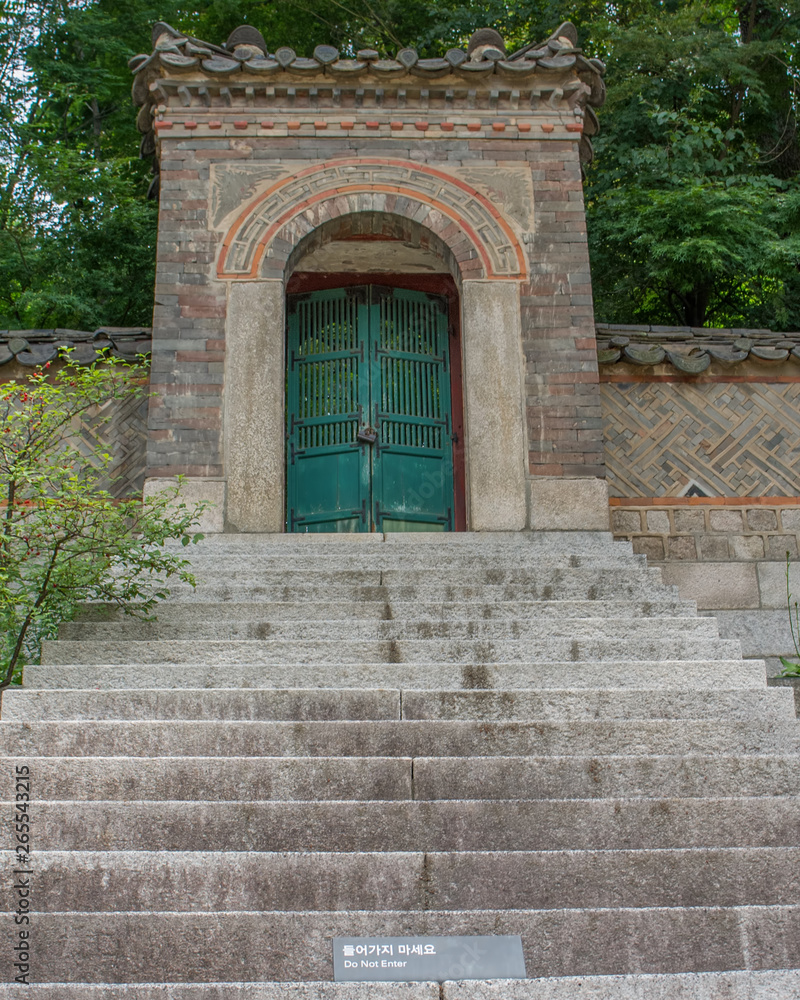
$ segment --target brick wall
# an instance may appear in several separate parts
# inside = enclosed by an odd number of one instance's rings
[[[526,172],[522,186],[532,194],[528,220],[521,219],[519,186],[499,183],[488,192],[499,209],[532,230],[525,246],[530,277],[521,285],[522,348],[525,355],[530,474],[550,476],[602,476],[604,472],[601,414],[583,200],[577,136],[535,138],[514,128],[512,137],[499,137],[491,129],[469,132],[465,122],[456,135],[442,133],[435,122],[424,132],[406,127],[402,136],[381,117],[373,122],[379,134],[354,121],[344,136],[302,120],[296,134],[274,127],[264,136],[262,123],[221,115],[211,139],[207,122],[177,121],[159,130],[161,155],[161,223],[159,235],[153,349],[153,387],[157,394],[151,405],[148,476],[222,476],[225,470],[222,436],[222,406],[227,282],[219,279],[219,253],[232,238],[230,207],[241,209],[260,177],[290,177],[313,163],[368,162],[381,159],[440,168],[457,180],[473,177]],[[465,277],[480,277],[474,251],[456,231],[451,249]],[[281,275],[278,257],[288,258],[295,246],[286,238],[276,240],[264,261],[261,275]],[[224,203],[224,185],[243,189],[242,202],[230,201],[219,210],[225,222],[216,227],[209,217],[210,205]],[[224,174],[227,165],[246,166],[252,173]],[[324,207],[328,215],[348,208],[335,202]]]
[[[207,226],[210,164],[219,155],[231,154],[227,139],[222,150],[213,142],[210,148],[198,148],[190,141],[165,143],[162,154],[160,218],[157,254],[151,387],[154,393],[150,406],[147,458],[148,476],[218,476],[222,474],[221,408],[223,385],[226,285],[214,280],[214,268],[221,237]]]
[[[534,143],[530,154],[535,189],[536,231],[530,254],[531,282],[522,287],[523,348],[525,352],[530,474],[550,476],[605,476],[605,471],[597,359],[581,173],[577,155],[570,156],[569,144]]]
[[[800,493],[800,379],[792,362],[788,375],[741,364],[732,373],[703,378],[681,379],[641,369],[636,382],[632,373],[601,384],[603,423],[610,495],[624,497],[680,496],[693,486],[707,496],[779,496]]]

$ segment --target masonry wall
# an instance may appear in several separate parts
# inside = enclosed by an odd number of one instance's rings
[[[776,335],[786,338],[781,347],[761,352],[785,359],[770,361],[749,358],[737,364],[711,364],[702,377],[683,376],[667,364],[637,369],[631,364],[616,364],[601,368],[604,435],[610,497],[611,528],[616,538],[630,540],[634,550],[662,569],[665,581],[678,587],[681,596],[696,601],[700,610],[718,618],[722,635],[741,640],[745,656],[766,659],[769,674],[780,672],[779,656],[795,654],[787,610],[786,557],[791,558],[790,591],[800,598],[800,366],[791,351],[794,335]],[[747,348],[746,330],[729,338]]]
[[[782,670],[778,657],[795,654],[788,614],[786,560],[790,556],[789,587],[794,599],[800,599],[800,496],[789,497],[737,498],[611,499],[611,527],[616,538],[630,540],[635,551],[647,555],[650,565],[661,567],[665,582],[677,586],[682,597],[697,601],[698,609],[717,618],[722,636],[741,640],[745,657],[765,658],[770,676]]]
[[[214,268],[221,237],[208,227],[210,165],[218,158],[235,158],[238,152],[226,141],[208,143],[201,151],[190,141],[165,144],[161,170],[160,220],[157,253],[154,319],[154,344],[150,382],[154,393],[150,406],[147,452],[147,476],[154,477],[178,475],[213,477],[223,475],[222,406],[227,287],[214,279]]]
[[[499,208],[524,231],[531,279],[521,284],[522,351],[525,361],[529,472],[534,476],[595,477],[604,475],[601,413],[581,178],[577,136],[535,139],[514,128],[508,138],[484,130],[445,138],[423,122],[406,128],[409,138],[401,137],[390,119],[350,124],[341,135],[316,136],[314,122],[297,122],[296,136],[275,128],[267,136],[259,123],[221,116],[215,138],[208,138],[208,120],[199,135],[197,123],[188,120],[161,128],[161,209],[154,322],[153,387],[157,395],[151,406],[147,477],[186,476],[224,477],[225,451],[222,430],[228,282],[216,279],[216,264],[232,209],[242,208],[259,180],[323,160],[386,157],[436,166],[489,191]]]
[[[800,377],[783,376],[786,381],[753,381],[763,375],[739,376],[743,381],[626,381],[604,382],[601,388],[605,450],[610,495],[616,497],[680,496],[692,489],[710,497],[785,496],[800,492]]]
[[[578,158],[564,145],[539,143],[530,153],[535,191],[535,236],[530,255],[531,282],[522,288],[523,347],[526,360],[526,397],[529,444],[529,468],[531,475],[568,477],[605,476],[605,468],[592,297],[581,174]]]
[[[114,456],[107,477],[100,480],[98,486],[118,498],[141,496],[145,479],[148,406],[148,396],[132,396],[112,399],[101,405],[92,405],[72,421],[73,432],[72,445],[80,451],[88,462],[93,462],[98,448]],[[0,384],[13,381],[24,384],[31,375],[33,365],[49,360],[45,355],[41,361],[35,357],[24,365],[14,361],[3,365],[0,371]],[[63,344],[63,338],[58,336],[58,332],[33,331],[29,336],[39,338],[31,346],[43,355],[46,348],[52,350],[51,343],[58,340]],[[62,362],[53,359],[53,372]],[[90,363],[98,358],[87,358],[85,363]]]

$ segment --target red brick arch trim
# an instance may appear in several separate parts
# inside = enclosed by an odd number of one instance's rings
[[[405,217],[434,232],[452,251],[462,278],[523,279],[527,276],[526,255],[516,234],[497,208],[485,196],[459,179],[428,166],[401,160],[355,159],[317,164],[278,182],[251,202],[234,222],[224,240],[217,271],[220,279],[251,279],[270,273],[282,273],[296,244],[321,225],[338,216],[366,212],[381,212]]]

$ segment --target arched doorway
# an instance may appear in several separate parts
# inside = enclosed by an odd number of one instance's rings
[[[273,201],[296,182],[289,180],[275,193],[257,197],[229,231],[218,264],[218,276],[229,281],[226,315],[224,433],[226,479],[225,518],[228,531],[291,531],[291,507],[287,518],[288,465],[287,374],[289,367],[286,312],[292,295],[361,286],[380,286],[446,298],[450,355],[453,485],[451,525],[454,530],[521,530],[526,523],[525,442],[519,271],[514,269],[522,251],[477,191],[463,209],[482,222],[479,237],[472,223],[458,225],[441,199],[463,200],[465,186],[452,185],[439,171],[429,172],[439,191],[429,203],[411,188],[387,193],[387,184],[400,169],[410,184],[428,176],[418,165],[383,161],[370,164],[369,190],[350,177],[348,165],[337,163],[297,179],[314,189],[316,195],[281,212]],[[371,530],[385,521],[384,530],[407,526],[415,518],[376,516],[372,496],[358,530]],[[402,504],[393,514],[417,514],[416,525],[443,526],[447,518]],[[346,503],[336,503],[331,523],[340,520],[336,511],[361,509],[364,499],[353,505],[351,494]],[[341,171],[346,190],[326,188],[331,172]],[[507,244],[492,243],[492,226],[502,228]],[[421,480],[427,494],[433,483]],[[317,512],[328,517],[330,505]]]
[[[286,531],[293,532],[449,531],[466,529],[462,381],[458,292],[446,262],[410,228],[407,220],[374,214],[344,218],[318,232],[296,253],[286,299]]]

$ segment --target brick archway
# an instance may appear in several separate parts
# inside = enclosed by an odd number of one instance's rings
[[[427,229],[450,250],[461,279],[523,280],[527,275],[526,256],[517,234],[490,201],[473,187],[442,171],[409,161],[360,159],[318,164],[271,186],[244,209],[225,236],[216,274],[222,279],[282,278],[295,248],[308,236],[333,218],[367,212],[400,216]]]
[[[287,257],[283,277],[289,284],[296,269],[303,270],[305,258],[328,244],[343,241],[350,243],[367,242],[374,246],[376,242],[385,245],[400,243],[414,251],[430,252],[438,257],[454,281],[459,285],[462,279],[460,264],[449,245],[425,225],[403,216],[386,212],[359,211],[334,217],[322,223],[299,241]],[[402,264],[393,266],[393,270],[402,272]]]

